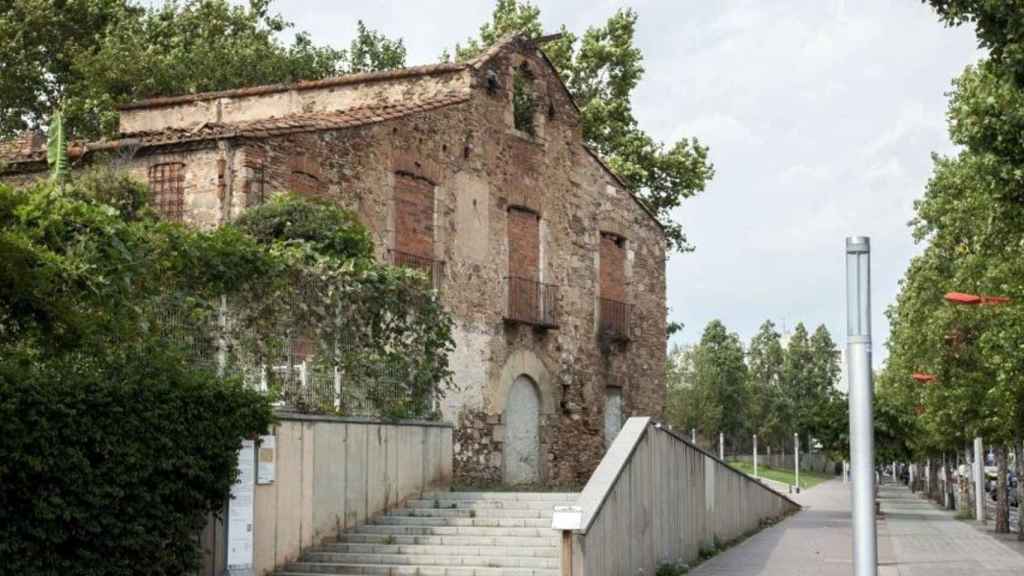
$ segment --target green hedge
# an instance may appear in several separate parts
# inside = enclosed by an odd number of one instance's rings
[[[237,450],[243,437],[266,431],[272,417],[267,399],[234,383],[183,367],[175,358],[156,349],[101,360],[72,354],[53,361],[33,355],[7,355],[0,363],[0,574],[87,574],[91,575],[164,574],[179,576],[197,568],[201,556],[197,536],[209,512],[221,509],[236,475]]]

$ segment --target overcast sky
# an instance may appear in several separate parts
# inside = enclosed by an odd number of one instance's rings
[[[916,248],[906,225],[931,171],[930,152],[950,153],[944,114],[951,79],[978,57],[972,29],[944,29],[928,7],[915,0],[639,0],[631,1],[541,0],[538,4],[547,30],[555,32],[562,23],[578,34],[627,5],[639,13],[637,41],[644,54],[646,73],[634,96],[634,109],[642,127],[664,142],[694,135],[709,146],[717,174],[706,193],[688,202],[677,212],[697,250],[692,254],[674,255],[667,265],[670,319],[686,324],[676,343],[697,341],[706,322],[717,317],[747,341],[766,318],[791,329],[799,320],[809,325],[826,324],[839,344],[845,345],[843,249],[847,235],[869,235],[873,242],[874,332],[877,359],[889,330],[882,311],[895,297],[898,281]],[[474,34],[494,8],[491,0],[390,0],[336,1],[280,0],[276,7],[319,42],[345,47],[351,38],[356,18],[407,43],[409,64],[434,62],[443,49]]]

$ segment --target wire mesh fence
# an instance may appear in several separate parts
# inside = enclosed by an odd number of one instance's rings
[[[300,335],[313,330],[292,330],[285,328],[263,331],[251,327],[241,328],[233,323],[229,307],[222,305],[205,308],[169,307],[161,312],[158,329],[170,346],[178,347],[193,364],[229,377],[238,377],[248,386],[269,394],[280,409],[311,413],[323,413],[353,416],[432,419],[437,417],[437,387],[432,383],[417,383],[415,375],[403,362],[389,361],[387,354],[367,358],[365,362],[341,364],[330,354],[324,354],[314,338]]]

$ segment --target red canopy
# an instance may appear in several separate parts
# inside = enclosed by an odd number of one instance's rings
[[[984,304],[1001,304],[1010,303],[1010,298],[1003,296],[995,296],[977,295],[958,292],[950,292],[945,294],[944,299],[950,303],[959,304],[975,305]]]

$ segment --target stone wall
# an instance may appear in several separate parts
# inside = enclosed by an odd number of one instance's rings
[[[279,189],[333,201],[354,211],[370,230],[382,260],[392,247],[445,261],[440,297],[456,319],[455,383],[442,403],[443,415],[458,426],[454,434],[456,481],[465,484],[499,483],[505,476],[506,404],[512,384],[520,376],[530,379],[538,395],[537,444],[540,483],[581,486],[606,450],[605,405],[609,387],[621,394],[623,416],[660,416],[663,408],[666,335],[665,238],[657,223],[591,152],[582,145],[578,113],[547,61],[528,45],[511,43],[474,67],[414,81],[409,90],[467,89],[473,96],[467,101],[353,128],[258,138],[235,138],[196,144],[165,154],[156,149],[132,160],[131,170],[145,180],[149,165],[172,158],[185,164],[186,220],[205,226],[227,222]],[[507,321],[508,275],[533,271],[540,281],[557,286],[556,328]],[[532,71],[537,105],[534,136],[513,128],[511,97],[512,69],[525,65]],[[599,329],[602,276],[609,295],[632,305],[630,340],[612,338]],[[149,127],[182,122],[193,104],[130,113],[130,124]],[[511,240],[518,232],[531,238],[525,272],[514,268]],[[259,115],[277,96],[264,95],[254,101],[250,112],[237,97],[231,101],[232,114]],[[432,242],[398,243],[396,228],[428,229],[433,233]],[[391,83],[372,87],[390,98],[402,91]],[[307,91],[300,96],[320,106],[330,98]],[[415,189],[415,210],[395,199]],[[346,86],[344,98],[365,99]],[[523,215],[530,215],[530,226],[515,224]],[[432,201],[432,215],[422,208]]]

